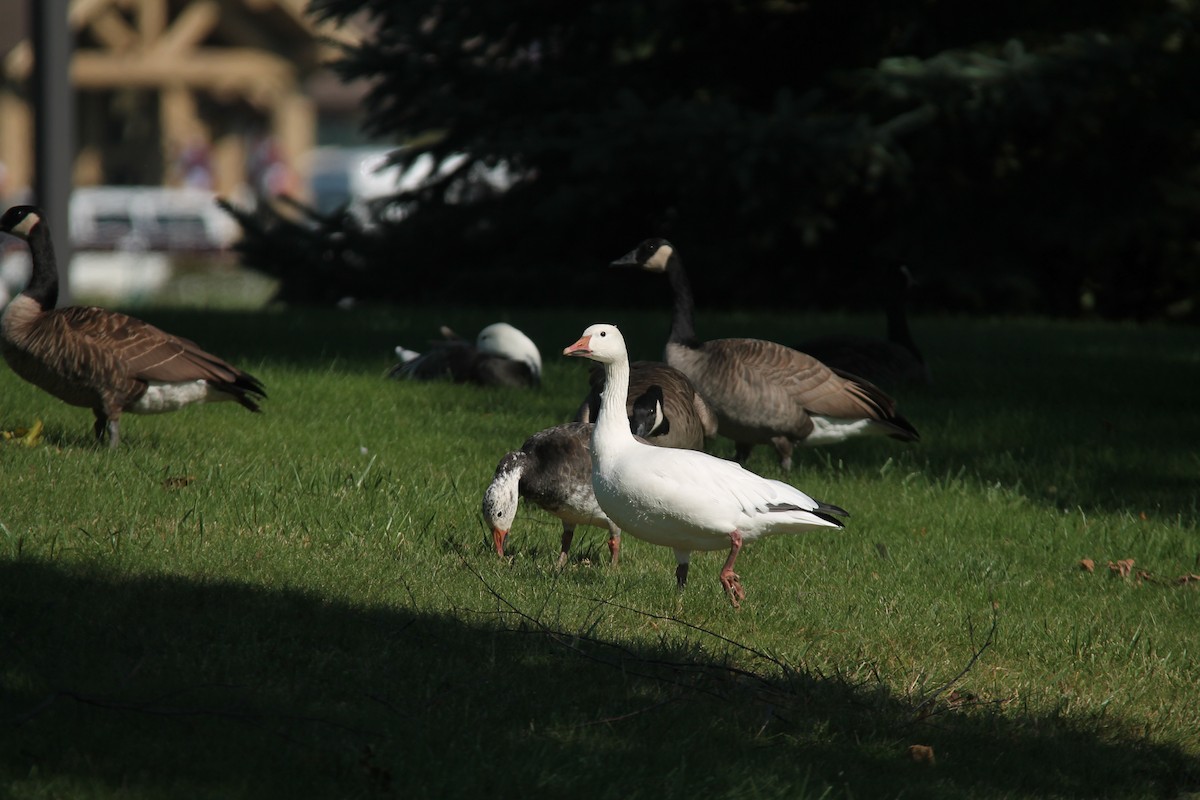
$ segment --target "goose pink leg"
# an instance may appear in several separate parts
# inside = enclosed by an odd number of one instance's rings
[[[557,564],[559,568],[564,567],[568,561],[569,557],[569,550],[574,537],[575,525],[564,522],[561,540],[560,555]]]
[[[724,589],[729,596],[734,608],[740,608],[740,601],[745,598],[745,592],[740,583],[739,576],[732,570],[743,543],[741,532],[735,529],[729,536],[731,541],[731,548],[728,558],[720,572],[720,581]]]

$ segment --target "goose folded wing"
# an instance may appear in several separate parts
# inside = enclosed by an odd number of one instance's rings
[[[221,359],[206,352],[192,341],[169,334],[150,324],[120,313],[90,307],[73,307],[64,310],[63,320],[85,344],[93,363],[92,370],[105,369],[111,374],[119,374],[129,379],[160,382],[180,382],[194,380],[208,380],[218,384],[237,383],[241,372]]]

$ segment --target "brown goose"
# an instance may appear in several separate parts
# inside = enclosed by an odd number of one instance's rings
[[[770,341],[744,338],[700,341],[695,334],[693,296],[678,253],[666,239],[648,239],[622,258],[612,262],[612,266],[635,267],[667,275],[674,293],[674,312],[664,360],[686,375],[717,416],[719,433],[735,442],[736,460],[744,462],[755,444],[768,443],[774,445],[784,469],[790,469],[794,443],[809,446],[829,444],[862,435],[885,435],[904,441],[917,441],[920,435],[908,421],[896,413],[894,401],[874,384],[831,368],[811,356]]]
[[[92,409],[96,419],[94,428],[97,439],[115,447],[119,444],[119,424],[122,413],[155,413],[171,411],[192,403],[233,400],[252,411],[259,411],[258,401],[266,396],[259,380],[198,347],[195,343],[118,312],[78,306],[57,309],[58,277],[49,231],[37,208],[17,205],[0,217],[0,231],[22,238],[30,246],[33,268],[28,286],[7,306],[0,321],[0,351],[15,373],[68,404]]]
[[[682,372],[662,362],[636,361],[631,364],[631,373],[626,408],[632,423],[635,418],[642,424],[631,424],[632,432],[659,446],[703,450],[706,437],[716,436],[718,428],[716,416]],[[594,422],[598,414],[605,382],[604,369],[597,364],[589,372],[590,393],[578,410],[575,419],[581,422]],[[635,409],[640,397],[645,399],[640,409]],[[654,391],[657,387],[658,404]]]
[[[883,284],[886,294],[887,339],[850,335],[832,335],[806,340],[794,348],[812,356],[829,366],[887,387],[926,385],[932,384],[930,373],[923,356],[912,335],[908,320],[906,305],[907,294],[913,284],[913,278],[907,267],[901,266],[887,271]]]

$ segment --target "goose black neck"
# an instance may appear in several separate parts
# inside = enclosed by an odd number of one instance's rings
[[[678,254],[672,253],[667,262],[667,275],[674,294],[674,307],[669,342],[690,347],[698,346],[694,320],[695,304],[691,288]]]
[[[905,348],[919,361],[923,361],[923,357],[917,346],[910,329],[903,297],[898,294],[893,294],[888,303],[886,312],[888,340]]]
[[[59,279],[57,274],[56,259],[48,228],[44,222],[39,222],[29,230],[27,241],[31,254],[32,268],[30,280],[23,293],[36,301],[45,309],[54,308],[57,302],[59,289]]]

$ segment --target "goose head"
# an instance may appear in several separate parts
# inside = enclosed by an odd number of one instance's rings
[[[486,326],[477,334],[476,347],[482,352],[504,356],[527,364],[536,380],[540,380],[542,372],[542,364],[540,352],[534,342],[522,332],[508,323],[500,322]]]
[[[645,392],[635,399],[630,417],[631,433],[646,440],[653,436],[666,435],[670,430],[669,420],[665,415],[663,406],[664,398],[662,387],[654,383]]]
[[[633,267],[652,272],[666,272],[669,262],[674,253],[674,249],[670,242],[662,238],[652,238],[644,241],[635,249],[621,258],[610,263],[610,267]]]
[[[622,335],[615,325],[599,323],[588,327],[578,341],[564,349],[563,354],[567,356],[584,357],[602,364],[611,364],[628,359],[625,342]]]
[[[526,455],[518,450],[505,455],[497,466],[492,482],[484,493],[482,504],[482,512],[485,522],[492,530],[494,546],[498,555],[503,557],[505,553],[505,544],[517,512],[519,497],[519,485]]]
[[[0,219],[0,232],[9,233],[26,241],[35,227],[41,223],[41,215],[39,210],[35,207],[27,205],[19,205],[8,209]]]

